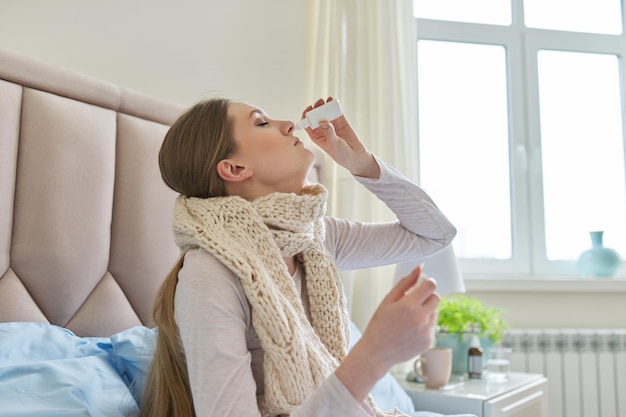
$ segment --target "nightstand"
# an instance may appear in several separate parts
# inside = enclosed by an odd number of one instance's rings
[[[547,379],[543,375],[526,373],[511,373],[508,381],[497,383],[489,382],[485,379],[471,379],[452,376],[451,385],[462,380],[463,384],[459,388],[449,390],[427,389],[423,384],[407,381],[404,375],[396,375],[396,378],[412,399],[418,411],[428,411],[445,414],[474,414],[479,417],[548,417]]]

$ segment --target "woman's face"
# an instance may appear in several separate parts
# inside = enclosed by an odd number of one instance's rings
[[[252,197],[256,197],[273,192],[292,192],[299,193],[314,162],[314,156],[293,133],[295,125],[290,121],[281,121],[272,119],[261,110],[248,104],[240,102],[230,102],[227,114],[233,119],[233,134],[238,150],[229,158],[252,173],[248,184],[253,190],[247,190],[248,195],[252,191]]]

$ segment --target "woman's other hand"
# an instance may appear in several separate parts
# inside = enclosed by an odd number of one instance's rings
[[[440,299],[436,291],[436,282],[431,278],[419,279],[422,267],[418,266],[408,275],[399,281],[383,300],[371,319],[361,339],[365,341],[372,353],[378,357],[382,366],[388,369],[395,364],[408,360],[424,352],[432,345],[434,337],[434,329],[438,316],[437,309]]]
[[[380,168],[370,153],[359,139],[357,134],[349,123],[346,117],[343,115],[338,118],[330,122],[326,121],[320,122],[320,126],[315,129],[307,128],[306,130],[310,138],[335,161],[356,176],[377,179],[380,175]],[[302,118],[304,118],[305,113],[312,109],[320,106],[334,99],[330,97],[326,100],[319,98],[313,106],[308,106],[302,114]]]
[[[417,267],[394,287],[383,300],[371,319],[361,338],[337,370],[336,374],[359,402],[371,390],[374,384],[388,372],[393,365],[410,359],[424,352],[432,345],[434,336],[434,327],[437,321],[437,307],[440,299],[436,291],[436,282],[430,277],[417,282],[422,268]]]

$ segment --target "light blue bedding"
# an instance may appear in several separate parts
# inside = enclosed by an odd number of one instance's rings
[[[138,415],[140,396],[155,345],[156,331],[142,326],[135,327],[109,337],[79,337],[65,328],[39,323],[22,322],[18,323],[0,323],[0,417],[134,417]],[[416,412],[410,398],[390,374],[376,384],[372,394],[377,403],[384,409],[391,409],[396,406],[414,417],[432,417],[441,415],[427,412]],[[360,338],[360,331],[352,324],[351,347]]]
[[[106,338],[82,338],[63,328],[39,323],[0,323],[0,417],[43,417],[64,416],[125,417],[137,415],[139,396],[132,394],[141,392],[143,381],[154,349],[155,331],[144,327],[136,327]]]

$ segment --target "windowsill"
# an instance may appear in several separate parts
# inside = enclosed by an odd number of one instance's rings
[[[580,278],[582,279],[536,278],[521,279],[471,278],[465,277],[464,281],[467,291],[474,292],[563,292],[623,293],[626,293],[626,279],[622,278],[588,279]]]

